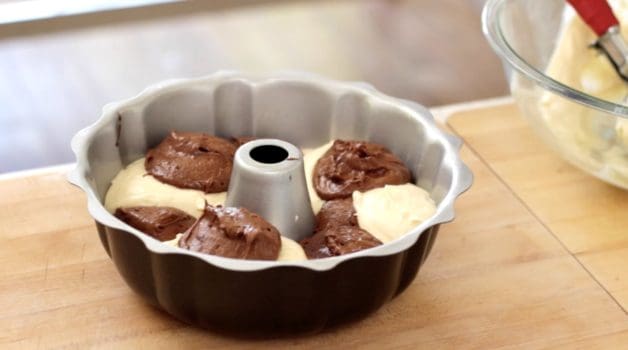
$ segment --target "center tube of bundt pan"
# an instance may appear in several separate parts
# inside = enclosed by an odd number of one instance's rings
[[[302,150],[290,143],[276,139],[258,139],[246,143],[238,148],[235,155],[233,167],[225,205],[233,207],[243,207],[261,216],[276,227],[283,236],[298,241],[312,234],[315,222],[314,214],[311,206],[306,182]]]

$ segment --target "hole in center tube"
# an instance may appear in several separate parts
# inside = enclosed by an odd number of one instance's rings
[[[266,164],[273,164],[278,163],[288,158],[288,152],[283,148],[278,146],[272,145],[263,145],[253,148],[249,153],[252,159],[258,162]]]

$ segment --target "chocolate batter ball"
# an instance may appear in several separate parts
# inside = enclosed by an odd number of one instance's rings
[[[383,243],[367,232],[356,226],[327,226],[327,228],[316,233],[312,236],[302,240],[300,243],[309,259],[315,259],[342,255],[374,247]]]
[[[329,226],[358,226],[357,215],[353,206],[353,202],[351,198],[344,199],[332,200],[324,203],[316,217],[316,225],[315,232],[317,232],[325,229]]]
[[[255,260],[274,260],[278,258],[281,245],[280,235],[276,228],[258,215],[244,208],[226,207],[219,206],[215,207],[207,205],[202,216],[179,240],[179,247],[198,252],[232,258]]]
[[[351,197],[346,199],[332,200],[325,203],[316,217],[317,223],[314,235],[310,237],[303,239],[300,243],[304,250],[308,259],[314,259],[342,255],[374,247],[382,244],[382,242],[358,226],[356,214]]]
[[[411,173],[401,160],[383,146],[365,141],[350,141],[336,140],[331,147],[316,163],[313,174],[313,185],[320,198],[327,200],[349,197],[356,190],[363,192],[375,188],[381,187],[388,184],[393,185],[408,183],[411,178]]]
[[[237,148],[235,144],[227,140],[201,133],[183,132],[173,132],[154,148],[146,153],[145,167],[148,173],[160,181],[177,187],[200,190],[206,193],[212,193],[223,192],[227,190],[233,165],[233,158]]]
[[[127,207],[117,208],[114,214],[116,217],[133,227],[161,241],[166,241],[174,239],[178,233],[182,233],[189,229],[194,223],[197,220],[192,216],[178,209],[170,207],[144,206],[137,206],[133,207]]]

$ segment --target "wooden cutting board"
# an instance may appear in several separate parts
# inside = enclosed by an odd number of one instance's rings
[[[0,348],[186,348],[267,347],[320,348],[525,348],[627,348],[628,341],[628,193],[595,180],[557,158],[535,137],[512,105],[461,112],[449,119],[449,127],[467,141],[461,155],[476,175],[474,186],[457,201],[455,222],[443,226],[431,255],[414,282],[404,293],[364,320],[311,336],[278,339],[252,340],[225,337],[186,325],[147,305],[127,288],[101,246],[91,219],[87,213],[83,193],[66,182],[63,169],[26,176],[11,176],[0,181]]]

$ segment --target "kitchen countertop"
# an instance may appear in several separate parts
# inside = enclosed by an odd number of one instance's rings
[[[52,348],[59,347],[82,348],[200,347],[208,348],[242,347],[345,348],[349,347],[450,348],[622,348],[628,346],[628,271],[628,192],[607,185],[570,166],[551,153],[532,132],[511,104],[484,105],[475,103],[473,109],[457,108],[447,120],[447,126],[466,141],[461,155],[475,174],[474,186],[457,201],[455,222],[442,226],[431,255],[409,288],[374,314],[360,321],[315,335],[279,339],[249,340],[228,337],[188,326],[147,305],[124,284],[99,242],[93,222],[87,213],[84,194],[64,180],[68,166],[0,176],[0,348]]]

